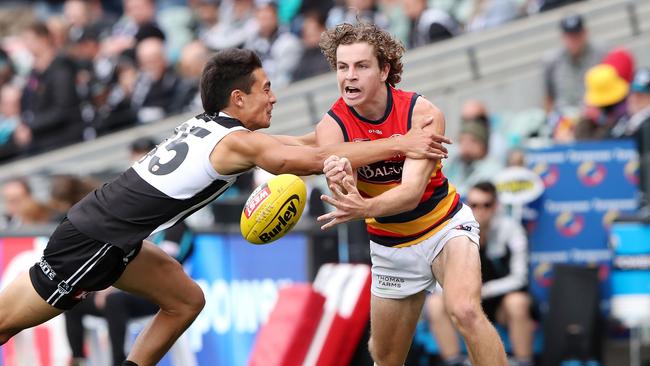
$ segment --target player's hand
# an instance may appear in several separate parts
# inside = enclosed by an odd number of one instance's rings
[[[439,135],[432,131],[432,129],[423,129],[433,123],[434,119],[433,116],[428,116],[423,122],[421,126],[413,126],[406,135],[402,136],[403,147],[402,151],[407,158],[414,159],[440,159],[447,158],[448,150],[442,143],[451,144],[451,140],[443,135]]]
[[[330,184],[335,184],[342,185],[342,180],[347,176],[353,176],[352,168],[350,161],[346,158],[340,158],[335,155],[333,155],[324,161],[324,165],[323,172],[326,178]]]
[[[366,200],[360,194],[356,187],[353,176],[346,176],[342,181],[342,185],[334,184],[330,184],[330,189],[332,192],[332,197],[325,195],[321,195],[321,199],[325,202],[335,207],[334,211],[322,215],[317,218],[317,222],[326,222],[321,227],[322,231],[339,224],[358,219],[365,219],[366,205]],[[343,193],[343,189],[348,193]]]

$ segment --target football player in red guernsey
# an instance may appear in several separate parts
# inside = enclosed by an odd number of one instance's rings
[[[444,302],[454,324],[466,341],[472,365],[481,366],[507,365],[507,361],[503,346],[498,335],[481,308],[481,273],[479,255],[479,228],[470,208],[461,202],[455,188],[443,174],[441,160],[416,160],[397,155],[390,159],[358,168],[355,176],[347,159],[334,156],[325,161],[324,172],[328,178],[332,196],[323,196],[323,200],[333,205],[337,209],[320,217],[324,229],[355,219],[365,219],[369,235],[372,264],[370,352],[377,366],[400,366],[404,364],[427,291],[432,291],[437,281],[443,288]],[[394,88],[401,78],[403,46],[388,33],[371,24],[360,23],[356,25],[342,24],[324,33],[321,39],[321,49],[336,72],[340,96],[317,126],[316,137],[320,146],[349,141],[377,140],[403,135],[433,115],[434,123],[426,127],[444,135],[445,120],[442,112],[423,96]]]

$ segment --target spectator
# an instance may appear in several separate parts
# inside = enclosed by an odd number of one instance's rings
[[[435,8],[427,7],[427,0],[403,0],[403,6],[406,14],[410,21],[410,26],[408,46],[412,48],[418,47],[453,37],[459,33],[459,26],[451,16],[443,10]]]
[[[634,57],[626,48],[618,47],[609,52],[605,57],[602,62],[603,64],[607,64],[612,66],[616,70],[617,74],[627,82],[630,83],[632,82],[633,75],[635,68],[635,62]]]
[[[178,73],[181,78],[178,94],[180,99],[180,104],[183,110],[195,110],[201,108],[201,101],[199,91],[199,83],[202,71],[209,58],[209,52],[205,45],[199,41],[193,41],[185,46],[182,51],[178,65]]]
[[[302,47],[298,38],[291,33],[284,29],[280,28],[277,12],[277,4],[271,1],[264,1],[259,4],[256,9],[256,18],[258,26],[258,31],[252,38],[247,41],[245,47],[255,51],[262,61],[263,67],[274,87],[282,87],[287,86],[290,82],[294,71],[298,66],[302,52]]]
[[[60,50],[64,48],[66,44],[68,38],[69,30],[69,25],[63,17],[59,16],[50,16],[46,21],[46,25],[51,35],[51,39],[56,49]]]
[[[18,87],[11,85],[5,85],[0,88],[0,161],[2,161],[13,157],[18,153],[18,149],[14,141],[14,133],[20,122],[20,104],[21,92]]]
[[[97,115],[96,111],[97,107],[103,103],[102,97],[108,90],[108,86],[105,82],[101,81],[98,75],[101,63],[99,31],[98,27],[92,25],[77,29],[72,27],[69,40],[69,54],[77,65],[77,74],[75,80],[77,92],[80,100],[81,115],[84,123],[83,137],[85,141],[95,138],[98,134],[97,127]]]
[[[69,175],[56,175],[51,178],[50,199],[48,205],[49,209],[52,213],[52,221],[59,222],[64,218],[68,210],[83,197],[95,189],[99,185],[95,181],[88,179],[84,179]]]
[[[293,81],[297,81],[301,80],[324,73],[330,70],[329,64],[320,49],[319,45],[321,33],[325,31],[325,18],[317,12],[313,11],[304,15],[301,34],[302,38],[302,43],[304,50],[297,67],[293,75]]]
[[[190,4],[192,11],[195,24],[195,30],[197,38],[201,40],[206,37],[210,30],[217,26],[219,19],[219,0],[198,0]]]
[[[495,123],[495,118],[489,114],[487,107],[484,102],[474,99],[469,99],[462,104],[461,109],[461,118],[462,122],[468,122],[475,121],[485,125],[489,133],[489,137],[488,144],[489,148],[488,155],[493,158],[499,160],[503,160],[506,154],[507,147],[508,143],[503,134],[493,132],[492,127]]]
[[[635,138],[639,153],[641,178],[640,185],[646,196],[646,205],[650,204],[650,68],[640,68],[635,72],[631,87],[631,92],[628,101],[628,109],[630,117],[626,127],[625,135]]]
[[[625,133],[625,122],[627,118],[627,107],[626,100],[629,90],[629,84],[617,74],[616,70],[610,65],[602,64],[593,67],[587,73],[585,79],[586,92],[584,96],[585,108],[582,116],[576,127],[575,138],[579,140],[594,139],[602,139],[620,137]]]
[[[118,74],[118,83],[109,94],[106,104],[100,109],[101,121],[100,131],[105,132],[113,131],[137,123],[149,123],[163,118],[167,115],[181,110],[183,101],[177,97],[180,80],[174,71],[168,65],[165,54],[163,41],[156,37],[149,37],[140,42],[136,49],[137,69],[127,53],[121,57],[116,70]]]
[[[526,167],[526,160],[525,151],[520,147],[516,147],[509,150],[507,154],[506,161],[506,167]]]
[[[461,129],[458,141],[458,153],[450,157],[444,166],[444,173],[450,181],[454,182],[458,193],[463,197],[467,194],[470,187],[475,183],[492,178],[495,174],[501,170],[503,164],[488,156],[489,140],[489,129],[487,125],[479,121],[468,121],[462,123]]]
[[[113,58],[117,57],[126,50],[135,48],[138,42],[152,36],[164,39],[164,34],[155,21],[156,8],[154,0],[124,0],[124,15],[113,25],[110,37],[106,39],[102,47],[102,53]]]
[[[479,182],[471,188],[467,196],[466,202],[471,208],[481,228],[480,245],[481,270],[483,283],[481,293],[483,309],[490,320],[507,326],[513,350],[514,357],[509,364],[515,366],[532,366],[532,347],[534,324],[530,314],[531,300],[527,292],[528,277],[527,264],[527,238],[523,227],[516,221],[500,213],[498,209],[497,193],[494,184],[487,182]],[[429,296],[426,307],[432,332],[440,347],[440,353],[447,365],[464,365],[465,359],[461,356],[458,337],[439,293]]]
[[[138,122],[145,123],[160,119],[169,114],[180,111],[182,102],[177,99],[178,85],[180,80],[174,70],[169,67],[165,54],[164,42],[157,38],[147,38],[137,45],[136,54],[139,72],[131,98],[131,106],[137,110]]]
[[[545,93],[546,97],[545,108],[547,113],[555,112],[561,115],[568,114],[576,118],[584,93],[584,85],[583,80],[588,69],[600,63],[605,53],[603,48],[589,41],[588,34],[583,19],[580,15],[569,15],[560,22],[562,37],[563,47],[555,50],[545,56],[544,65]]]
[[[137,111],[131,107],[131,96],[133,92],[138,75],[138,71],[133,58],[128,52],[119,57],[115,69],[115,73],[117,82],[110,87],[104,102],[98,105],[97,112],[97,131],[99,135],[111,132],[134,125],[137,121]]]
[[[381,11],[377,3],[377,0],[345,0],[344,4],[331,8],[327,16],[326,25],[328,29],[332,28],[339,24],[343,23],[356,24],[358,20],[365,22],[374,24],[383,29],[389,29],[389,24],[388,19]]]
[[[63,55],[57,55],[57,50],[52,43],[51,35],[44,23],[33,23],[24,33],[24,42],[34,58],[33,69],[28,77],[21,101],[22,123],[18,125],[16,132],[18,145],[25,148],[28,153],[42,152],[81,140],[83,127],[75,83],[76,68],[73,62]]]
[[[252,0],[224,0],[219,10],[217,23],[209,29],[201,34],[199,39],[210,49],[215,51],[233,47],[242,47],[248,39],[254,37],[258,30],[258,28],[255,17],[255,8]]]
[[[466,26],[467,31],[475,31],[493,28],[514,19],[518,16],[518,9],[516,3],[511,0],[474,0],[474,8]]]
[[[29,224],[40,223],[49,219],[49,212],[38,202],[33,198],[31,188],[26,179],[22,178],[14,178],[5,182],[2,187],[2,197],[5,209],[4,216],[4,222],[3,226],[6,228],[17,228]]]

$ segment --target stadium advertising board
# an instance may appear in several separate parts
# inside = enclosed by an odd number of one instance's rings
[[[638,203],[639,162],[637,151],[632,141],[619,140],[598,142],[580,143],[528,150],[527,156],[529,168],[536,172],[541,178],[545,188],[543,195],[529,207],[538,215],[529,225],[530,235],[530,255],[531,293],[542,305],[547,301],[548,289],[552,281],[552,269],[554,263],[573,263],[600,266],[602,299],[607,300],[609,296],[607,281],[611,266],[611,253],[608,247],[608,233],[611,223],[619,214],[636,212]]]
[[[266,320],[275,303],[279,289],[283,284],[308,281],[307,254],[307,236],[296,233],[290,233],[271,245],[261,246],[252,245],[239,235],[225,235],[203,234],[197,236],[191,264],[191,274],[204,291],[207,305],[188,331],[187,336],[198,365],[228,366],[233,365],[246,365],[257,332]]]

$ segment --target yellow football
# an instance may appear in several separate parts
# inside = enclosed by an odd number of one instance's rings
[[[305,183],[297,176],[290,174],[282,174],[270,179],[256,188],[247,199],[241,215],[240,224],[241,233],[246,240],[254,244],[267,244],[280,238],[292,229],[299,220],[304,209],[307,195]]]

